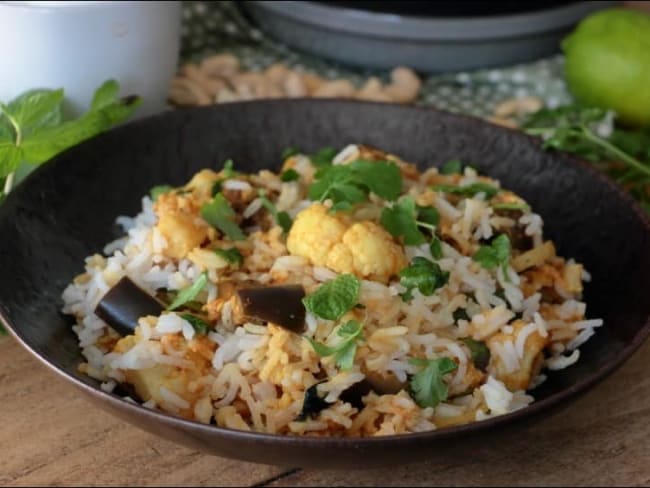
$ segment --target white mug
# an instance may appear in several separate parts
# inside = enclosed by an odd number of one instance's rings
[[[120,95],[140,95],[144,100],[137,112],[137,118],[165,110],[169,84],[177,67],[180,43],[181,2],[143,1],[0,1],[0,101],[7,102],[26,90],[37,88],[65,88],[66,112],[75,116],[88,109],[95,89],[108,79],[116,79],[120,84]]]

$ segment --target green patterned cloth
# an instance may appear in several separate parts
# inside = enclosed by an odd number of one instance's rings
[[[276,62],[282,62],[291,66],[314,72],[326,78],[346,77],[358,85],[371,74],[387,80],[387,73],[361,69],[355,70],[337,63],[297,51],[267,36],[248,21],[241,13],[235,2],[226,1],[218,2],[186,1],[183,8],[182,61],[197,61],[205,56],[219,52],[230,52],[239,57],[246,69],[258,70]],[[571,101],[562,77],[563,56],[557,55],[534,62],[501,68],[429,76],[425,79],[418,103],[434,106],[441,109],[484,117],[492,114],[495,106],[503,100],[515,97],[534,96],[541,98],[547,106],[553,107]]]

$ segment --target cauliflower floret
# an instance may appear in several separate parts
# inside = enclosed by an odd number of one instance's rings
[[[298,214],[287,239],[287,248],[291,254],[307,258],[314,265],[327,267],[339,273],[352,273],[359,277],[384,282],[397,273],[407,264],[402,247],[393,241],[392,236],[377,224],[367,221],[353,223],[348,216],[337,214],[327,214],[328,209],[320,204],[315,204]]]
[[[164,253],[172,258],[181,259],[185,257],[190,251],[201,244],[208,236],[208,228],[198,224],[192,216],[179,212],[160,214],[157,227],[168,243]]]
[[[491,353],[491,358],[489,368],[491,374],[504,383],[510,391],[527,390],[534,377],[538,374],[543,364],[543,350],[548,342],[548,337],[544,337],[537,331],[530,333],[524,341],[523,357],[519,357],[519,367],[513,370],[501,357],[497,348],[508,342],[515,343],[519,334],[526,325],[524,321],[518,320],[512,324],[513,333],[506,333],[502,332],[494,335],[487,340],[487,345]]]

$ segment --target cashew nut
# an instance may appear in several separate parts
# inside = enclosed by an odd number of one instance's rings
[[[494,113],[496,117],[503,118],[515,115],[518,116],[538,111],[543,105],[542,101],[536,97],[523,97],[521,98],[512,98],[502,102],[495,107]]]
[[[350,97],[354,95],[355,90],[353,85],[349,80],[339,79],[338,80],[326,81],[312,94],[315,97],[327,98],[332,97]]]
[[[218,92],[215,98],[215,103],[225,103],[232,102],[236,101],[240,99],[237,94],[228,88],[224,88]]]
[[[170,101],[178,105],[209,105],[211,101],[210,97],[203,91],[200,85],[188,78],[175,77],[171,83],[169,94]]]
[[[262,98],[266,98],[271,90],[271,84],[269,80],[264,77],[260,72],[247,72],[245,73],[239,73],[232,77],[231,83],[236,93],[245,99]]]
[[[284,83],[290,72],[286,65],[279,63],[277,63],[270,66],[264,71],[264,75],[271,81],[275,84],[280,86]]]
[[[310,73],[301,73],[302,79],[306,87],[309,94],[312,94],[318,90],[320,86],[324,83],[324,80],[320,77],[314,74]]]
[[[192,64],[186,64],[181,69],[181,74],[199,85],[205,93],[211,97],[214,97],[218,92],[221,89],[225,86],[225,82],[223,80],[215,78],[209,78],[198,68]]]
[[[302,77],[295,71],[290,71],[283,85],[287,96],[291,98],[304,97],[308,95],[308,91]]]
[[[218,54],[204,59],[201,63],[200,68],[205,75],[211,78],[223,78],[228,79],[235,75],[239,71],[240,63],[236,57],[230,54]]]
[[[381,82],[378,78],[374,77],[370,77],[366,82],[356,94],[356,98],[363,100],[376,101],[389,102],[393,101],[383,90],[383,86]]]
[[[414,101],[417,97],[421,86],[421,81],[414,71],[408,68],[402,67],[397,67],[391,71],[391,77],[392,83],[385,87],[384,93],[396,101],[402,103],[406,103]]]

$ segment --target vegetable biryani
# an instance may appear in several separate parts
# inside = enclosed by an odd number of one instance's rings
[[[85,359],[79,370],[102,382],[102,389],[188,419],[228,428],[282,434],[328,436],[371,436],[424,431],[481,420],[522,408],[534,400],[528,393],[545,380],[545,371],[565,368],[579,360],[579,348],[603,322],[599,319],[586,320],[581,294],[588,275],[581,264],[557,256],[553,242],[543,238],[541,218],[518,196],[455,160],[423,172],[396,156],[366,146],[351,145],[338,152],[328,148],[311,155],[286,150],[281,172],[242,173],[229,160],[220,171],[201,169],[184,187],[154,187],[136,218],[118,217],[127,234],[86,260],[85,269],[64,292],[64,312],[76,316],[75,330]]]

